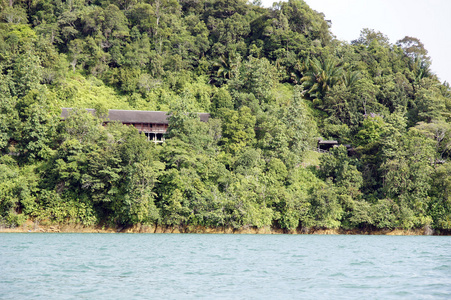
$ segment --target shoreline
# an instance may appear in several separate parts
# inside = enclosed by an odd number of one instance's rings
[[[84,226],[80,224],[64,224],[42,225],[34,223],[29,220],[24,224],[15,228],[6,228],[0,227],[0,233],[132,233],[165,234],[169,233],[180,234],[186,233],[209,234],[297,234],[336,235],[394,235],[398,236],[417,235],[451,235],[451,231],[440,231],[434,230],[428,227],[408,230],[400,229],[327,229],[305,228],[294,230],[288,230],[266,227],[258,228],[250,227],[237,229],[229,227],[215,227],[215,228],[200,226],[169,226],[147,225],[138,224],[130,227],[117,227],[97,225],[95,226]]]

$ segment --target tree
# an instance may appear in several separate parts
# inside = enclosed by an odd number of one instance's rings
[[[240,61],[241,59],[239,55],[235,58],[236,57],[231,57],[230,53],[227,59],[225,56],[221,56],[218,60],[218,61],[213,64],[214,67],[217,67],[216,75],[217,77],[221,77],[225,79],[231,79],[232,77],[235,73],[236,68],[240,65]]]
[[[451,149],[451,124],[441,121],[432,121],[431,123],[419,122],[415,127],[420,133],[429,138],[433,140],[435,144],[435,150],[437,154],[437,159],[435,163],[444,158],[449,157],[449,153]]]
[[[343,70],[336,62],[333,58],[329,58],[321,61],[321,60],[314,58],[309,61],[307,59],[306,63],[309,64],[308,70],[305,74],[301,81],[303,83],[304,91],[310,99],[317,99],[318,102],[322,102],[321,101],[327,92],[331,88],[336,84],[340,83],[342,79],[342,74]]]
[[[317,188],[313,189],[312,193],[309,198],[310,205],[310,209],[308,214],[309,218],[302,222],[303,227],[332,228],[339,228],[341,223],[340,221],[342,217],[343,213],[343,209],[339,203],[338,198],[333,185],[329,180],[328,182],[321,184]]]
[[[388,199],[392,199],[396,201],[400,208],[400,226],[407,228],[418,227],[431,224],[431,220],[427,213],[427,209],[431,200],[428,194],[431,188],[431,176],[433,169],[430,162],[434,159],[434,152],[431,141],[421,135],[415,130],[411,128],[405,136],[393,136],[391,132],[385,139],[383,143],[383,161],[380,167],[383,174],[383,192]]]
[[[341,146],[330,149],[329,155],[324,155],[320,157],[320,162],[319,174],[321,178],[330,180],[339,187],[345,187],[352,195],[350,196],[357,196],[359,193],[359,189],[362,184],[362,180],[360,172],[357,169],[357,161],[349,157],[345,146]]]
[[[363,116],[367,116],[373,113],[379,113],[385,108],[377,102],[376,96],[378,91],[378,87],[369,79],[364,78],[358,81],[355,85],[353,92],[358,97],[355,97],[359,103],[359,108],[360,106],[359,112],[363,112]]]
[[[117,215],[116,220],[124,225],[142,223],[149,223],[153,224],[157,223],[160,218],[160,214],[159,210],[156,206],[156,192],[155,187],[158,181],[158,178],[164,168],[164,164],[157,160],[157,152],[155,147],[151,147],[146,139],[143,135],[137,133],[134,128],[120,128],[121,131],[125,131],[120,138],[126,142],[120,144],[117,150],[119,154],[121,163],[121,179],[119,184],[121,188],[119,195],[113,208],[113,212]]]
[[[415,100],[414,105],[412,111],[413,117],[413,121],[421,121],[429,123],[434,120],[436,121],[443,120],[446,115],[447,110],[446,107],[446,98],[442,94],[437,88],[437,86],[432,86],[430,87],[420,87],[417,91],[415,95]],[[426,78],[420,81],[424,83],[432,80]]]
[[[34,198],[34,193],[36,189],[37,179],[33,167],[19,168],[16,161],[10,155],[0,156],[0,223],[9,227],[14,227],[22,225],[26,220],[26,213],[30,211]]]
[[[79,39],[74,39],[69,42],[68,47],[69,52],[70,64],[71,65],[74,72],[75,72],[76,68],[77,65],[84,60],[83,57],[83,50],[84,44],[83,46],[83,41]]]
[[[242,85],[240,89],[245,92],[252,94],[256,97],[260,104],[267,103],[272,100],[272,91],[277,81],[277,74],[275,69],[266,58],[260,58],[248,57],[248,60],[243,63],[240,71],[238,80],[240,81]],[[231,89],[236,88],[239,83],[231,82],[230,85]]]
[[[375,115],[373,116],[369,116],[364,119],[362,126],[363,128],[357,133],[356,138],[358,145],[367,145],[372,143],[379,142],[380,137],[383,133],[385,129],[385,124],[383,120],[380,116]]]
[[[16,105],[20,122],[16,128],[14,134],[14,139],[17,143],[16,148],[22,158],[26,161],[31,161],[48,158],[51,154],[56,142],[56,135],[59,118],[52,109],[48,95],[45,91],[40,91],[32,90],[24,97],[19,100]]]
[[[253,146],[255,139],[255,132],[254,130],[256,122],[256,118],[251,113],[250,108],[243,106],[237,111],[222,108],[220,112],[222,123],[222,138],[219,143],[224,147],[226,152],[234,154],[238,153],[247,146]]]
[[[8,151],[8,146],[9,148],[11,140],[13,137],[15,131],[19,124],[18,114],[15,108],[15,99],[6,96],[6,95],[0,98],[0,155]]]
[[[357,83],[361,76],[360,72],[358,71],[352,71],[348,69],[346,72],[344,72],[342,80],[343,83],[347,88],[352,89],[356,83]]]
[[[430,209],[430,213],[434,221],[434,227],[438,229],[443,229],[447,230],[451,229],[451,166],[449,162],[444,164],[437,167],[432,175],[432,186],[431,195],[432,199]]]
[[[359,44],[363,45],[368,46],[372,43],[375,42],[382,46],[389,46],[390,42],[388,37],[382,33],[374,30],[372,29],[365,28],[361,30],[359,38],[350,42],[353,44]]]
[[[21,55],[16,58],[11,71],[12,71],[11,78],[15,84],[14,91],[14,95],[21,97],[25,96],[29,91],[34,90],[38,90],[40,87],[42,78],[43,68],[39,57],[30,51],[28,51]]]
[[[27,24],[28,20],[26,12],[23,8],[18,6],[14,7],[12,6],[8,6],[10,7],[3,8],[0,15],[0,18],[4,21],[8,23],[17,24]]]
[[[411,58],[414,59],[418,58],[424,60],[428,60],[430,59],[426,56],[428,52],[424,47],[424,45],[418,38],[406,36],[402,39],[397,41],[396,44],[399,47],[401,47],[406,55]]]
[[[290,1],[281,3],[281,11],[286,15],[292,31],[301,33],[307,37],[312,41],[319,40],[323,46],[326,46],[330,41],[332,37],[329,31],[330,24],[324,19],[324,15],[313,10],[303,1],[297,0],[288,0]]]
[[[341,85],[336,85],[326,93],[326,95],[320,108],[326,112],[329,116],[327,122],[324,122],[325,127],[322,129],[328,129],[329,132],[331,125],[340,125],[344,124],[349,127],[353,128],[353,127],[357,126],[362,118],[362,114],[359,109],[359,104],[357,99],[355,99],[355,94],[350,90],[343,85],[339,84]],[[324,134],[327,136],[329,134]]]
[[[154,8],[150,4],[144,3],[140,3],[135,5],[127,12],[129,20],[132,26],[136,26],[141,32],[146,32],[151,35],[153,29],[156,25],[156,20]]]

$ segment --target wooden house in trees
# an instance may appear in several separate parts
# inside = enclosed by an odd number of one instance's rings
[[[317,151],[321,153],[328,153],[331,148],[340,146],[341,145],[345,146],[347,148],[348,152],[351,150],[351,145],[347,144],[340,144],[338,141],[334,140],[324,140],[320,138],[321,139],[318,139],[317,147]]]
[[[133,126],[138,129],[139,132],[145,134],[148,140],[157,143],[164,142],[165,135],[168,129],[169,121],[169,117],[168,112],[160,111],[144,111],[122,110],[108,110],[108,114],[105,118],[104,124],[105,123],[116,121],[120,122],[125,125]],[[207,122],[210,116],[208,113],[198,113],[200,121]],[[71,110],[71,108],[62,108],[62,118],[66,118]],[[95,113],[95,109],[86,109],[93,114]]]
[[[318,152],[325,153],[323,152],[327,152],[333,147],[335,147],[339,145],[337,140],[325,140],[319,139],[318,142]]]

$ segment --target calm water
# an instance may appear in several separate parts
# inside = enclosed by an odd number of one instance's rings
[[[451,237],[419,236],[344,236],[276,235],[123,234],[23,234],[0,233],[0,299],[181,299],[198,298],[219,299],[451,299]]]

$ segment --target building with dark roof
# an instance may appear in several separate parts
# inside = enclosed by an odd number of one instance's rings
[[[156,143],[164,141],[164,136],[168,130],[169,118],[168,112],[160,111],[147,111],[125,110],[108,110],[108,114],[105,119],[105,123],[116,121],[123,123],[125,125],[131,125],[138,129],[138,131],[145,134],[149,140],[156,142]],[[200,120],[204,122],[208,121],[210,114],[206,113],[198,113]],[[71,108],[62,108],[62,112],[61,117],[64,118],[68,117],[71,110]],[[95,109],[86,109],[93,114],[95,113]]]
[[[329,152],[330,149],[342,145],[346,147],[348,151],[348,153],[351,149],[352,148],[350,144],[340,144],[338,141],[334,140],[324,140],[321,138],[319,138],[317,144],[317,151],[321,153],[325,153]]]

